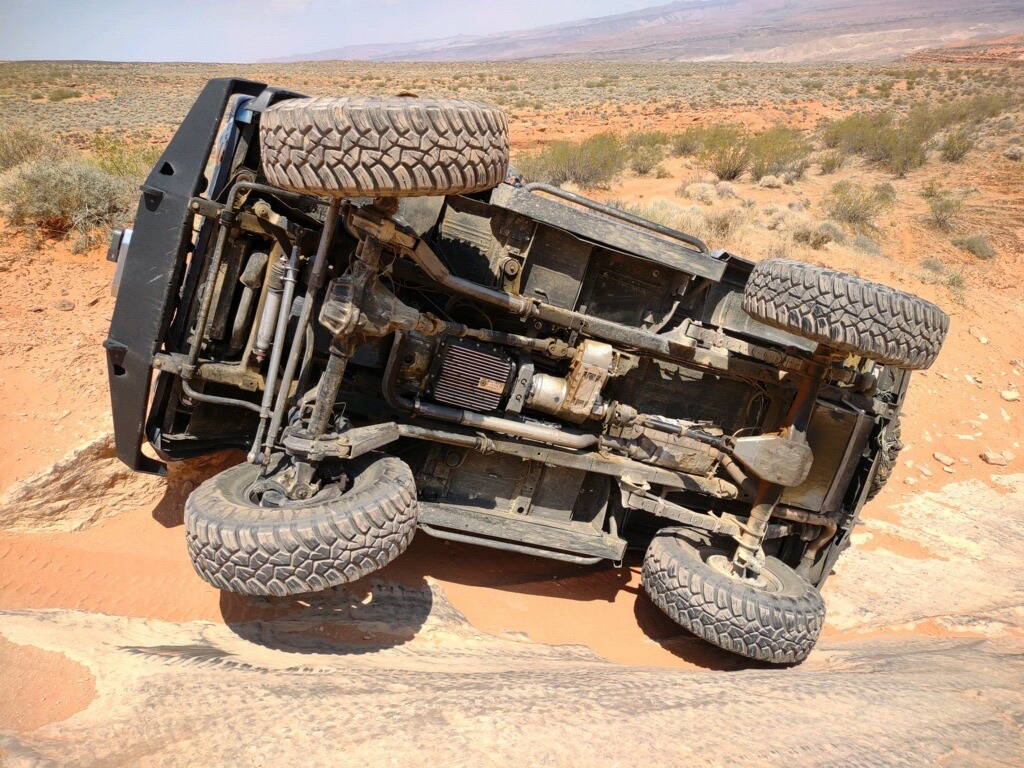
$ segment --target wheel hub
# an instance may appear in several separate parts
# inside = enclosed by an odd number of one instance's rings
[[[782,591],[783,586],[781,581],[771,573],[763,569],[758,573],[752,575],[748,569],[745,576],[738,575],[734,568],[731,557],[723,552],[711,555],[706,558],[706,562],[710,567],[728,577],[748,584],[758,589],[773,593]]]

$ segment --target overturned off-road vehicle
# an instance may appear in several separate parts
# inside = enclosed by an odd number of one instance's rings
[[[775,663],[799,662],[812,650],[825,616],[819,589],[848,541],[862,508],[886,479],[900,445],[898,416],[912,369],[928,368],[938,353],[949,323],[942,310],[919,298],[828,269],[775,258],[755,264],[689,236],[556,188],[523,182],[508,166],[507,120],[498,109],[471,101],[418,98],[310,98],[245,80],[210,81],[145,183],[133,233],[118,233],[112,246],[119,288],[107,349],[118,455],[137,471],[162,472],[166,463],[232,447],[246,450],[248,460],[210,479],[191,494],[185,509],[186,546],[199,576],[221,589],[248,595],[287,595],[321,590],[360,578],[402,555],[417,530],[438,537],[582,564],[621,563],[630,547],[644,551],[642,583],[653,601],[681,626],[728,651]],[[145,439],[162,461],[141,452]]]

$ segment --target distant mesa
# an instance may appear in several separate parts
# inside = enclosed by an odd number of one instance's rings
[[[479,36],[460,36],[407,43],[378,43],[354,45],[271,60],[277,62],[330,60],[397,61],[533,61],[537,60],[686,61],[719,60],[776,62],[806,62],[892,60],[909,55],[926,57],[932,49],[946,50],[944,46],[1000,37],[1011,39],[1024,33],[1024,3],[1014,0],[805,0],[684,0],[631,12],[530,29]],[[991,56],[1002,56],[994,47]]]

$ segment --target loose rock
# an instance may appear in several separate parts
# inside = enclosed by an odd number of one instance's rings
[[[1002,454],[991,450],[983,452],[980,456],[985,463],[996,466],[1005,466],[1008,464],[1008,460]]]
[[[941,464],[947,467],[951,466],[955,463],[955,459],[947,455],[937,452],[933,453],[933,458]]]
[[[62,311],[70,311],[75,309],[75,303],[71,301],[66,299],[62,299],[54,304],[55,309]]]
[[[1005,390],[1000,393],[1001,398],[1005,401],[1010,402],[1018,402],[1020,399],[1020,395],[1019,391],[1015,390]]]
[[[969,333],[975,338],[982,344],[988,344],[988,339],[980,329],[973,326],[969,328]]]

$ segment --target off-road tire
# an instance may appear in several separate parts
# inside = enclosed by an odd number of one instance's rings
[[[901,440],[901,423],[898,415],[886,428],[881,442],[879,462],[877,470],[872,480],[865,501],[873,500],[881,491],[888,481],[895,467],[899,454],[903,447]]]
[[[250,464],[237,465],[204,482],[186,501],[184,517],[188,550],[197,574],[211,585],[237,594],[281,596],[314,592],[356,580],[386,565],[407,549],[416,529],[417,507],[414,479],[410,468],[398,458],[371,453],[345,466],[351,482],[345,493],[320,493],[312,499],[293,507],[263,508],[248,498],[248,491],[258,476],[258,467]]]
[[[745,288],[742,307],[752,317],[768,325],[791,332],[842,353],[861,355],[882,364],[909,369],[925,369],[931,366],[938,354],[948,330],[948,316],[934,304],[913,295],[834,270],[785,259],[768,259],[756,264]]]
[[[509,147],[507,118],[499,108],[471,100],[404,97],[291,98],[273,105],[262,113],[260,124],[263,169],[270,184],[307,194],[352,197],[400,197],[465,194],[485,190],[502,182],[508,173]]]
[[[779,560],[768,556],[764,569],[782,584],[779,591],[771,591],[728,575],[708,564],[707,558],[715,554],[729,557],[726,551],[682,528],[666,528],[657,533],[647,550],[642,569],[642,584],[656,605],[678,624],[703,639],[723,649],[752,659],[779,664],[797,663],[804,660],[815,645],[825,618],[825,606],[818,590]]]

